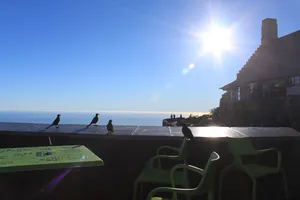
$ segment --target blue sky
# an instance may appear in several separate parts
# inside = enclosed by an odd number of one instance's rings
[[[234,1],[206,0],[202,1],[174,0],[131,1],[111,0],[44,0],[1,0],[0,5],[0,89],[1,93],[0,110],[61,111],[180,111],[205,112],[218,105],[222,92],[219,88],[235,79],[236,74],[260,43],[261,20],[268,17],[277,18],[280,36],[299,30],[300,4],[298,0],[282,1],[271,0],[263,1]],[[235,47],[234,51],[224,52],[220,60],[210,54],[200,56],[201,44],[196,36],[192,33],[205,31],[212,20],[218,25],[232,28],[232,42]],[[193,62],[196,67],[183,75],[182,70]]]

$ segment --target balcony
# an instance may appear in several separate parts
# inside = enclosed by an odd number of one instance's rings
[[[300,87],[291,87],[287,88],[287,94],[286,92],[287,96],[298,96],[299,95],[300,97]]]

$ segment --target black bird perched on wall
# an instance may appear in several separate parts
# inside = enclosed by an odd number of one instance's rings
[[[190,130],[186,124],[183,124],[182,128],[182,132],[184,136],[184,137],[189,139],[195,143],[196,143],[196,142],[193,135],[191,130]]]
[[[109,134],[113,132],[114,132],[112,121],[113,120],[109,120],[109,121],[106,127],[108,132],[107,134]]]
[[[46,127],[46,129],[47,129],[53,126],[56,126],[56,128],[59,128],[58,123],[59,125],[60,119],[60,114],[58,114],[56,118],[50,126]]]
[[[97,112],[94,118],[93,118],[89,125],[86,126],[88,127],[92,125],[92,124],[96,124],[97,123],[99,118],[98,117],[99,114]]]

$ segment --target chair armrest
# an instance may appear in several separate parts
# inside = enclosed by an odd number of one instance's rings
[[[271,148],[267,149],[257,150],[257,154],[261,154],[273,151],[277,152],[277,170],[280,170],[281,166],[282,158],[281,151],[280,151],[276,148]]]
[[[187,194],[191,192],[195,191],[195,189],[184,189],[180,188],[164,187],[154,188],[149,194],[148,193],[147,200],[151,200],[151,199],[156,193],[161,192],[172,192],[174,196],[175,195],[178,194],[176,193],[183,194]]]
[[[171,174],[177,170],[180,169],[187,169],[197,173],[203,176],[204,172],[204,170],[200,168],[190,165],[184,164],[177,164],[179,165],[175,165],[171,170]]]
[[[178,153],[180,152],[180,149],[178,148],[167,146],[162,146],[158,148],[157,151],[157,155],[160,155],[160,152],[165,149],[167,149],[175,152]]]
[[[150,161],[150,167],[154,168],[152,167],[154,167],[154,163],[157,159],[159,166],[160,167],[161,167],[160,164],[160,159],[167,159],[176,160],[180,157],[179,156],[163,155],[157,155],[153,157],[152,157]]]
[[[176,170],[181,169],[187,169],[191,171],[195,172],[201,175],[202,177],[204,174],[204,170],[200,168],[190,165],[182,164],[177,164],[179,165],[175,165],[171,170],[171,175],[172,187],[175,187],[175,179],[174,174]]]

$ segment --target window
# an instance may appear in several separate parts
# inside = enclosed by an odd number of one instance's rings
[[[292,86],[296,86],[300,85],[300,76],[293,76],[295,77],[290,77],[290,83]]]
[[[295,85],[299,85],[300,83],[300,76],[295,76]]]
[[[238,85],[237,90],[237,100],[240,101],[241,100],[241,96],[240,91],[241,89]]]
[[[255,83],[250,83],[249,86],[249,93],[252,94],[254,89]]]
[[[270,92],[271,84],[267,83],[263,83],[262,90],[263,88],[263,98],[267,98],[270,97]]]

